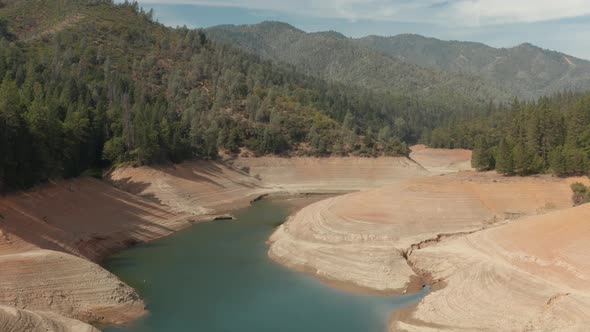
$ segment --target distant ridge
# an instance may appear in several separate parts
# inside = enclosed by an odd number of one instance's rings
[[[379,89],[392,89],[406,93],[418,93],[416,89],[436,90],[443,88],[452,88],[458,93],[474,94],[478,97],[492,97],[498,101],[515,96],[526,99],[530,99],[567,90],[576,92],[590,90],[590,62],[560,52],[544,49],[529,43],[524,43],[511,48],[495,48],[478,42],[446,41],[414,34],[404,34],[388,37],[372,35],[361,38],[349,38],[335,31],[307,33],[289,24],[280,22],[263,22],[258,24],[243,26],[218,26],[207,29],[208,34],[218,42],[231,43],[269,59],[293,64],[303,69],[327,78],[348,83],[355,83]],[[476,84],[476,88],[465,87]]]
[[[445,72],[434,68],[428,68],[404,61],[379,49],[365,45],[358,39],[349,38],[335,31],[307,33],[288,24],[277,22],[264,22],[254,25],[228,26],[228,25],[213,27],[206,30],[210,38],[220,43],[232,45],[274,61],[295,65],[299,70],[329,80],[370,88],[377,91],[426,98],[446,99],[450,96],[465,103],[478,102],[488,102],[492,100],[505,101],[511,98],[510,93],[492,82],[470,74]]]

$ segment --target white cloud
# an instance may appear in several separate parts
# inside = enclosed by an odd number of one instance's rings
[[[458,17],[464,19],[466,23],[487,25],[488,24],[507,23],[530,22],[535,22],[560,19],[586,15],[590,14],[590,1],[586,0],[475,0],[471,1],[467,0],[453,2],[451,12]]]
[[[353,21],[362,20],[398,21],[428,23],[442,23],[452,25],[484,25],[504,23],[535,22],[581,16],[590,14],[590,0],[439,0],[282,0],[141,0],[140,3],[179,4],[191,4],[243,8],[247,9],[266,10],[323,18],[341,18]]]

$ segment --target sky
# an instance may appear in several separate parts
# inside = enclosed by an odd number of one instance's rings
[[[170,26],[187,26],[193,28],[202,28],[224,24],[253,24],[268,20],[285,22],[308,32],[334,30],[350,37],[360,37],[368,35],[392,36],[403,33],[412,33],[447,40],[456,40],[480,42],[496,47],[511,47],[526,42],[548,49],[560,51],[581,58],[590,60],[590,0],[139,0],[140,5],[146,9],[153,8],[159,21]]]

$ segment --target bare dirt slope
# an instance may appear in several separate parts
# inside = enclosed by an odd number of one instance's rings
[[[83,258],[97,262],[107,255],[135,243],[147,241],[166,235],[188,226],[192,221],[210,218],[229,209],[248,205],[251,200],[264,194],[285,191],[331,191],[360,189],[425,174],[422,168],[409,160],[400,158],[372,159],[329,159],[299,158],[294,160],[275,158],[249,159],[241,164],[264,172],[256,173],[278,182],[269,184],[237,167],[218,162],[204,161],[157,167],[121,168],[110,173],[110,181],[121,189],[116,188],[104,182],[88,178],[57,182],[39,186],[33,190],[11,194],[0,197],[0,297],[0,303],[21,309],[53,312],[87,321],[124,322],[143,314],[143,304],[132,290],[111,274]]]
[[[250,175],[260,178],[264,182],[276,188],[287,191],[302,192],[333,192],[354,191],[381,186],[420,176],[424,176],[429,173],[419,165],[406,158],[396,158],[392,157],[372,158],[345,157],[317,158],[305,157],[289,158],[261,157],[263,158],[241,158],[232,162],[235,167],[248,170]]]
[[[0,305],[0,331],[7,332],[32,332],[36,331],[53,332],[99,332],[96,328],[76,320],[66,318],[50,312],[34,312],[27,310],[15,309],[17,308]]]
[[[156,204],[113,187],[104,182],[90,178],[81,178],[76,180],[62,181],[40,186],[33,190],[11,194],[0,197],[0,214],[4,217],[0,222],[4,234],[17,236],[26,242],[41,248],[61,251],[88,258],[93,261],[98,261],[106,255],[134,243],[146,241],[167,235],[190,225],[190,215],[174,212],[169,208]]]
[[[16,254],[0,255],[0,284],[0,303],[19,308],[38,311],[50,311],[65,316],[91,322],[118,323],[126,322],[144,314],[144,305],[134,290],[123,283],[114,276],[99,266],[84,259],[68,254],[55,251],[38,249]]]
[[[471,163],[471,159],[472,151],[461,149],[441,149],[429,148],[424,145],[416,145],[411,147],[411,151],[410,158],[421,165],[430,172],[434,174],[445,174],[468,170],[472,170]]]
[[[145,198],[170,207],[177,211],[182,211],[200,215],[218,213],[233,208],[247,206],[251,200],[273,190],[257,179],[238,169],[227,165],[221,162],[207,161],[196,161],[174,165],[154,167],[126,167],[118,169],[109,174],[110,181],[120,188]]]
[[[429,174],[422,167],[406,158],[312,158],[308,157],[294,158],[263,157],[259,158],[240,158],[226,163],[211,161],[188,162],[177,165],[154,167],[126,167],[118,169],[109,174],[110,181],[120,188],[145,198],[171,207],[178,211],[184,211],[200,215],[220,213],[229,209],[246,206],[255,198],[265,194],[281,192],[334,192],[353,191],[375,187]]]
[[[87,260],[98,261],[106,255],[137,242],[150,240],[166,235],[189,225],[189,215],[172,212],[169,208],[145,200],[115,188],[103,182],[89,178],[62,181],[41,186],[33,190],[0,196],[0,303],[18,308],[39,311],[50,311],[69,317],[79,318],[85,321],[125,322],[144,314],[144,305],[133,290],[103,268]]]
[[[533,215],[571,206],[571,192],[568,181],[549,177],[527,178],[507,178],[491,173],[462,172],[453,175],[419,178],[380,188],[336,197],[310,205],[293,216],[273,234],[269,253],[272,258],[290,267],[311,272],[328,279],[386,292],[402,292],[410,286],[410,281],[417,278],[415,272],[405,263],[404,254],[412,245],[445,234],[476,231],[507,219],[517,218],[524,215]]]
[[[536,216],[465,236],[447,240],[413,252],[409,259],[417,269],[430,272],[435,280],[443,280],[442,288],[426,296],[409,315],[401,316],[392,325],[392,331],[428,331],[433,330],[464,331],[468,330],[491,331],[586,331],[590,325],[590,261],[587,256],[590,251],[590,204],[540,216]]]

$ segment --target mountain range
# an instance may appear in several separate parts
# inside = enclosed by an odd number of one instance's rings
[[[576,92],[590,89],[590,62],[562,53],[543,49],[527,43],[511,48],[494,48],[481,43],[454,41],[445,41],[412,34],[404,34],[391,37],[371,36],[360,38],[349,38],[335,31],[308,33],[285,23],[277,22],[264,22],[253,25],[223,25],[207,29],[207,34],[213,39],[222,43],[229,43],[267,59],[293,64],[299,69],[326,79],[404,94],[426,95],[438,91],[449,91],[470,98],[504,101],[514,97],[532,99],[566,90]]]

